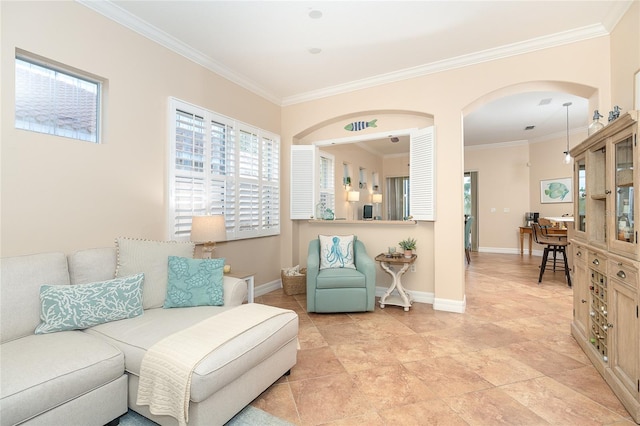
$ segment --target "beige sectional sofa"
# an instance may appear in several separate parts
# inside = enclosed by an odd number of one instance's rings
[[[273,313],[269,319],[246,328],[210,352],[194,369],[191,382],[188,415],[188,425],[222,425],[296,364],[298,319],[296,312],[271,307],[242,304],[247,292],[246,283],[238,279],[224,276],[224,304],[220,306],[200,306],[165,309],[161,307],[145,308],[142,315],[95,325],[83,330],[62,331],[35,335],[34,330],[41,323],[40,285],[72,285],[112,280],[119,265],[117,248],[100,248],[80,251],[68,257],[61,253],[39,254],[2,259],[0,265],[1,292],[0,297],[0,425],[28,424],[33,425],[92,425],[117,424],[117,419],[130,408],[162,425],[179,425],[175,417],[153,415],[148,406],[136,404],[141,363],[147,350],[163,339],[228,310],[237,309],[250,316],[253,309],[259,308]]]

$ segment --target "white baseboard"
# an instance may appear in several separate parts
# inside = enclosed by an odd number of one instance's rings
[[[466,309],[466,294],[462,301],[446,299],[435,299],[433,305],[434,310],[458,313],[464,313]]]
[[[407,291],[412,295],[413,302],[421,303],[425,303],[433,305],[433,309],[443,311],[459,313],[464,313],[466,306],[466,298],[460,301],[445,299],[436,299],[433,293],[410,290]],[[384,295],[388,288],[389,287],[376,287],[376,296],[380,297]]]
[[[520,254],[519,248],[510,248],[488,247],[479,247],[478,252],[485,253],[509,254]],[[542,250],[533,250],[532,255],[537,256],[542,256],[543,252]],[[523,255],[529,255],[528,250],[529,249],[525,248]]]
[[[279,279],[268,283],[262,284],[258,286],[255,287],[254,294],[255,297],[263,295],[278,289],[282,288],[282,283],[281,279]]]
[[[434,294],[429,292],[425,292],[411,290],[407,291],[412,295],[413,302],[431,304],[434,310],[444,311],[458,313],[464,313],[466,308],[466,297],[461,301],[445,299],[435,299]],[[260,296],[275,290],[282,288],[282,283],[280,279],[255,287],[255,297]],[[384,295],[388,288],[389,287],[376,287],[376,296],[380,297]]]

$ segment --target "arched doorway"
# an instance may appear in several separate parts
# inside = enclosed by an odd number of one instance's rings
[[[598,92],[595,88],[568,82],[542,81],[524,83],[502,88],[482,96],[463,109],[464,171],[477,173],[477,196],[470,202],[477,205],[478,216],[474,222],[473,235],[479,251],[506,253],[519,253],[517,231],[524,222],[524,212],[539,211],[551,215],[560,215],[572,212],[570,205],[540,205],[539,182],[543,178],[571,177],[570,165],[561,163],[567,142],[574,146],[585,137],[590,114],[597,104]],[[570,140],[567,139],[566,109],[562,106],[568,101],[572,103],[570,113]]]

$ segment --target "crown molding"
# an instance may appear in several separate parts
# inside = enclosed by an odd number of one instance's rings
[[[495,60],[519,55],[535,51],[559,46],[598,37],[605,36],[609,34],[603,25],[596,24],[589,26],[537,38],[526,41],[477,52],[419,66],[405,69],[327,88],[287,97],[282,100],[282,105],[286,106],[363,89],[446,71]]]
[[[496,143],[484,144],[464,146],[464,151],[467,152],[474,151],[489,150],[521,146],[525,145],[529,145],[529,140],[515,140],[517,141],[512,141]]]
[[[108,0],[99,1],[91,0],[74,0],[78,3],[149,39],[190,60],[210,70],[228,80],[278,105],[282,104],[281,99],[258,85],[248,78],[230,69],[179,40],[140,19]]]
[[[507,45],[431,63],[325,88],[282,98],[277,96],[245,76],[235,72],[177,39],[140,19],[108,0],[99,1],[85,0],[74,0],[78,3],[165,47],[231,81],[263,98],[280,106],[287,106],[395,82],[509,57],[598,37],[610,35],[604,25],[598,24]],[[622,2],[616,13],[611,13],[606,26],[615,25],[630,5]]]
[[[529,145],[546,142],[555,139],[566,138],[566,131],[562,131],[551,134],[542,136],[537,138],[494,143],[473,145],[464,146],[464,151],[473,151],[490,150],[503,148],[514,147],[525,145]],[[587,127],[585,126],[570,129],[569,136],[576,135],[584,136],[587,131]]]

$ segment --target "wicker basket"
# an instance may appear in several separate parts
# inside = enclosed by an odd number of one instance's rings
[[[282,284],[285,294],[288,295],[302,294],[306,293],[306,268],[301,268],[300,273],[303,275],[289,276],[285,275],[282,271],[281,273]]]

